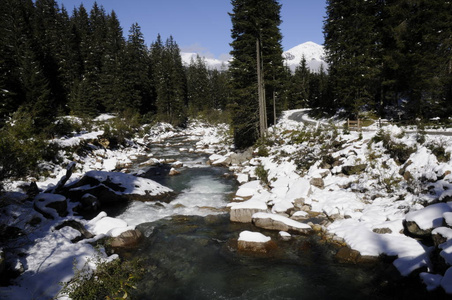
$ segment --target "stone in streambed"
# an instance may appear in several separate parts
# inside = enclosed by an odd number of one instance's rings
[[[140,242],[143,238],[143,235],[140,230],[136,229],[132,230],[129,230],[122,233],[119,236],[111,238],[109,242],[109,246],[113,248],[117,248],[128,249],[137,247]]]
[[[238,241],[238,250],[246,252],[267,253],[274,247],[270,237],[268,237],[258,232],[244,231],[240,233]]]
[[[267,207],[266,203],[258,200],[249,200],[247,201],[238,203],[234,203],[230,208],[230,220],[233,222],[247,223],[251,223],[252,219],[252,216],[256,213],[262,212],[266,212],[268,208]]]
[[[266,229],[270,230],[274,230],[290,232],[294,232],[300,234],[306,234],[311,232],[312,228],[310,225],[298,222],[289,218],[280,215],[268,213],[255,213],[252,217],[253,224],[257,227]]]

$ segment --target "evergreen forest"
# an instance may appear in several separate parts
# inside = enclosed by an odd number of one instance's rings
[[[309,107],[323,113],[334,114],[340,111],[347,116],[356,118],[365,115],[384,118],[402,117],[407,119],[439,117],[447,118],[452,111],[452,3],[444,0],[327,0],[324,28],[327,67],[313,73],[307,66],[306,59],[302,59],[294,72],[290,71],[283,59],[281,41],[283,37],[279,29],[281,5],[277,0],[231,0],[234,9],[229,14],[231,19],[232,57],[228,68],[210,69],[199,56],[188,65],[182,63],[179,46],[173,38],[159,36],[147,45],[138,23],[133,24],[126,35],[114,11],[106,12],[102,6],[95,3],[90,9],[82,5],[69,12],[54,0],[1,0],[0,6],[0,151],[3,155],[3,164],[11,162],[6,154],[17,153],[18,144],[23,145],[25,140],[36,144],[38,135],[48,139],[62,132],[57,117],[68,115],[90,118],[102,113],[127,114],[137,116],[141,123],[163,121],[182,127],[190,117],[209,116],[230,122],[237,150],[251,146],[265,134],[266,128],[275,122],[282,110]],[[22,124],[20,131],[11,124]]]

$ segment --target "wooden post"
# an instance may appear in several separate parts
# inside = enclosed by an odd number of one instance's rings
[[[257,54],[256,58],[257,62],[258,96],[259,110],[259,123],[260,135],[261,137],[265,136],[266,130],[268,125],[267,124],[266,108],[265,97],[265,93],[263,73],[263,65],[262,67],[260,44],[259,37],[256,40],[256,50]]]

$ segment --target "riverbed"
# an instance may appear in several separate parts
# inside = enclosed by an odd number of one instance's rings
[[[183,166],[177,169],[181,174],[170,176],[171,163],[136,169],[138,173],[173,189],[177,194],[167,202],[133,202],[117,216],[144,232],[145,240],[136,251],[125,253],[125,257],[139,258],[147,270],[132,294],[133,299],[408,299],[425,299],[432,295],[425,292],[422,286],[410,279],[394,277],[395,271],[391,263],[377,263],[357,265],[341,263],[335,258],[337,247],[327,242],[319,235],[295,236],[289,241],[279,240],[276,232],[260,230],[251,224],[230,223],[226,207],[237,189],[237,182],[227,168],[207,166],[208,155],[187,150],[194,148],[195,141],[179,137],[150,145],[154,157],[170,162],[181,162]],[[274,240],[276,247],[270,254],[263,256],[237,251],[237,237],[242,230],[260,231]]]

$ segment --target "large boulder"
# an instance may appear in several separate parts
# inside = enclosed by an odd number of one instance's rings
[[[231,162],[231,158],[227,156],[224,156],[216,154],[212,154],[209,158],[209,163],[213,166],[229,166]]]
[[[253,215],[260,212],[266,212],[268,208],[266,203],[258,200],[251,200],[253,199],[247,201],[239,203],[233,204],[230,208],[230,220],[233,222],[247,223],[251,223]]]
[[[67,208],[67,201],[65,196],[57,194],[41,193],[36,196],[34,200],[33,206],[35,210],[42,214],[45,218],[50,219],[55,219],[59,217],[64,217],[68,215]]]
[[[418,237],[429,237],[431,234],[433,229],[443,226],[444,219],[443,214],[447,213],[452,212],[452,204],[446,203],[437,203],[428,206],[420,210],[416,211],[410,212],[405,216],[405,220],[404,225],[405,229],[410,235]]]
[[[354,175],[362,173],[367,167],[367,165],[365,164],[361,164],[357,165],[350,165],[342,166],[342,173],[346,175]]]
[[[172,190],[152,180],[123,173],[117,172],[89,171],[77,182],[65,187],[66,195],[73,200],[80,201],[83,196],[88,193],[96,197],[102,205],[114,202],[126,202],[129,200],[150,201],[155,200],[161,200],[173,194]]]
[[[291,232],[302,234],[306,234],[312,232],[312,226],[302,223],[296,221],[286,217],[280,215],[268,213],[257,213],[252,216],[252,221],[255,226],[261,228],[272,230]]]
[[[59,230],[65,227],[70,227],[76,230],[81,234],[70,241],[74,243],[84,239],[89,239],[94,237],[94,235],[85,228],[85,226],[76,220],[67,220],[54,228],[57,230]]]
[[[112,237],[109,241],[109,246],[115,249],[121,248],[122,249],[128,249],[137,247],[140,242],[143,238],[143,235],[140,230],[136,229],[132,230],[128,230],[122,233],[118,236],[116,237]]]

